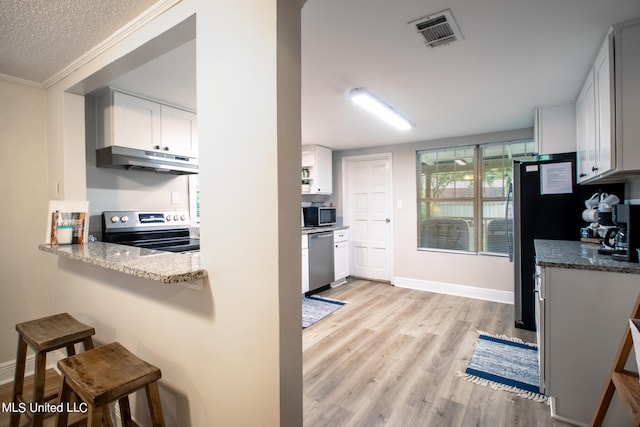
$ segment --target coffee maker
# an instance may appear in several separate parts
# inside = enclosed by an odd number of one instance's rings
[[[636,249],[640,247],[640,205],[619,204],[612,207],[612,220],[619,228],[615,238],[615,252],[611,255],[613,259],[621,260],[638,263],[638,255]]]

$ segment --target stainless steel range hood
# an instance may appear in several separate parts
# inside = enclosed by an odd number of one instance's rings
[[[97,166],[111,168],[130,169],[147,170],[159,173],[166,173],[179,175],[188,174],[197,174],[199,171],[198,160],[197,158],[181,156],[167,153],[127,148],[118,146],[111,146],[104,148],[98,149],[96,153]]]

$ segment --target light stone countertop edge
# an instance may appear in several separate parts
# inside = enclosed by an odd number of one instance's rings
[[[598,254],[599,245],[577,241],[551,240],[535,239],[534,244],[537,264],[543,267],[549,267],[573,269],[598,271],[619,273],[640,274],[640,264],[636,263],[613,259],[608,255]]]
[[[333,225],[335,226],[330,226],[308,227],[304,227],[300,230],[302,235],[308,234],[312,234],[324,232],[334,231],[347,229],[350,227],[346,226],[342,225],[343,226],[339,226]]]
[[[43,244],[38,246],[40,250],[69,259],[101,267],[161,283],[185,285],[193,289],[202,289],[201,281],[209,275],[205,268],[200,267],[200,254],[180,254],[121,245],[103,242],[91,242],[86,244],[60,245]]]

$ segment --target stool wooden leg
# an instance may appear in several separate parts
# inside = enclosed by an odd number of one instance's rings
[[[71,389],[63,376],[59,394],[60,402],[69,402],[71,395]],[[67,427],[68,421],[68,411],[62,411],[57,414],[57,418],[56,427]]]
[[[46,369],[46,352],[36,352],[35,359],[34,387],[33,394],[33,401],[36,405],[36,410],[33,414],[33,427],[41,427],[45,413],[38,405],[44,404],[44,392]]]
[[[122,421],[123,427],[127,427],[131,425],[131,412],[129,400],[128,396],[119,399],[120,417]]]
[[[103,423],[104,408],[96,408],[92,405],[88,405],[88,410],[87,427],[101,427]],[[58,427],[63,427],[59,425]]]
[[[91,337],[88,337],[83,340],[83,345],[84,351],[86,351],[94,348],[94,346],[93,341]]]
[[[113,426],[109,405],[107,404],[96,410],[101,410],[102,414],[101,416],[102,422],[102,427],[113,427]]]
[[[75,349],[75,345],[73,344],[69,344],[66,346],[67,356],[72,356],[76,354]]]
[[[13,406],[10,421],[10,427],[19,427],[20,412],[18,411],[19,399],[21,396],[22,398],[26,361],[27,345],[20,335],[18,342],[16,361],[16,366],[13,389],[12,398]]]
[[[151,415],[152,425],[155,427],[165,427],[165,423],[163,415],[159,393],[156,380],[146,385],[145,388],[149,406]]]

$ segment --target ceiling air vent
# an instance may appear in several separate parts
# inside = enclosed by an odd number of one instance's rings
[[[424,37],[425,44],[430,47],[435,47],[448,44],[455,41],[464,39],[449,9],[419,19],[408,23],[420,34]]]

